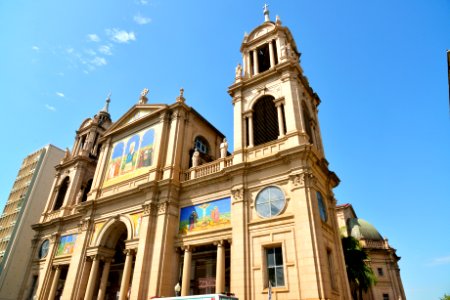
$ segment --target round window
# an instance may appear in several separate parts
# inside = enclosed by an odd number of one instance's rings
[[[320,192],[317,192],[317,197],[319,209],[320,216],[323,222],[324,220],[324,223],[327,219],[327,214],[325,204],[324,204],[322,196]]]
[[[281,212],[285,205],[285,198],[282,190],[276,187],[271,186],[264,189],[258,193],[255,204],[257,213],[264,218],[269,218],[277,215]]]
[[[49,245],[49,240],[47,239],[43,241],[40,248],[39,253],[39,259],[46,257],[47,253],[48,255]]]

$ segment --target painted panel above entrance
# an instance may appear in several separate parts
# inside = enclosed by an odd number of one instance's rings
[[[107,165],[107,171],[104,186],[109,186],[134,177],[144,174],[153,165],[155,147],[154,143],[155,137],[155,130],[152,128],[148,128],[136,133],[114,143],[109,161]]]
[[[59,242],[56,254],[56,256],[67,255],[71,255],[73,252],[75,244],[77,238],[77,234],[71,234],[73,235],[69,235],[63,236],[61,237]]]
[[[185,234],[224,227],[227,227],[231,225],[231,197],[221,199],[212,201],[192,206],[181,208],[180,215],[179,230],[179,234]]]

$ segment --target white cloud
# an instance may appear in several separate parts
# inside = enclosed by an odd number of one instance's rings
[[[101,45],[98,49],[99,52],[105,55],[112,55],[112,50],[111,52],[112,47],[107,45]]]
[[[93,50],[91,49],[87,49],[83,51],[85,52],[85,53],[91,56],[95,56],[96,54],[97,53]]]
[[[147,5],[148,3],[148,1],[146,0],[139,0],[139,2],[138,0],[139,4],[143,5]]]
[[[433,261],[428,265],[432,266],[439,265],[443,265],[450,264],[450,256],[446,256],[444,257],[440,257],[433,259]]]
[[[60,92],[56,92],[55,94],[59,97],[64,98],[65,97],[64,93]]]
[[[99,42],[100,40],[99,36],[96,34],[88,34],[87,36],[89,41],[95,42]]]
[[[133,17],[135,18],[133,18],[136,23],[140,25],[144,25],[150,23],[151,21],[151,19],[143,16],[142,15],[138,13],[138,14]]]
[[[129,43],[127,42],[132,41],[136,40],[136,38],[135,33],[131,31],[130,32],[124,31],[126,30],[121,30],[114,28],[112,29],[106,29],[106,32],[108,36],[109,36],[111,40],[117,43]]]
[[[31,49],[35,51],[39,51],[41,49],[39,47],[34,45],[34,46],[31,47]]]
[[[107,63],[106,59],[102,57],[96,56],[95,58],[90,61],[90,63],[96,66],[102,66],[107,64]]]
[[[70,54],[74,53],[74,49],[72,48],[66,48],[66,52],[69,54]]]
[[[56,112],[56,108],[55,107],[48,104],[45,104],[45,107],[49,110],[54,112],[55,110]]]

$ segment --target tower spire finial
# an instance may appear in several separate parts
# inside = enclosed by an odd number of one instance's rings
[[[108,95],[109,96],[107,96],[105,105],[104,108],[100,111],[104,112],[109,113],[109,104],[111,101],[110,96],[111,98],[112,93],[110,91]]]
[[[268,3],[264,4],[263,9],[264,7],[264,12],[263,10],[265,20],[263,21],[268,22],[270,21],[269,14],[268,4],[266,4]]]

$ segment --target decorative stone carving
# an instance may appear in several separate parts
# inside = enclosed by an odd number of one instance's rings
[[[90,219],[84,219],[80,221],[78,225],[78,232],[87,231],[91,222]]]
[[[53,233],[52,235],[51,233],[50,239],[49,237],[50,242],[55,243],[58,239],[60,235],[59,233]]]
[[[147,203],[143,205],[143,216],[148,216],[154,214],[156,211],[156,205],[152,203]]]
[[[235,201],[242,201],[244,198],[244,189],[242,188],[236,188],[231,191],[232,193],[232,195]]]
[[[167,212],[169,204],[168,202],[162,202],[164,203],[160,203],[158,206],[158,214],[163,214]]]
[[[303,173],[290,175],[290,181],[293,189],[294,188],[299,188],[307,186],[311,186],[315,184],[317,180],[314,175],[310,172],[305,172]]]

